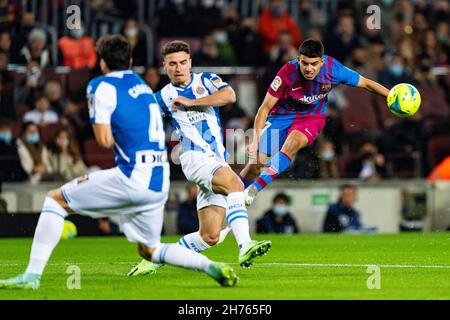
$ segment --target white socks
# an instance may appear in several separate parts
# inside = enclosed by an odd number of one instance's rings
[[[46,197],[44,203],[43,209],[39,218],[34,237],[30,256],[30,260],[25,273],[31,273],[41,275],[49,259],[52,252],[60,240],[64,224],[64,220],[67,216],[67,213],[65,209],[51,197]]]
[[[179,239],[177,243],[180,245],[193,250],[197,252],[201,252],[210,248],[211,246],[204,241],[200,235],[199,231],[186,235]],[[226,227],[220,231],[219,241],[215,244],[217,245],[223,242],[230,231],[230,227]]]
[[[245,205],[245,197],[243,192],[236,192],[230,193],[227,197],[227,213],[226,215],[229,226],[230,225],[239,246],[241,248],[251,241],[251,238],[249,232],[249,227],[247,211]]]
[[[175,266],[181,267],[207,272],[209,267],[212,262],[205,256],[193,250],[191,250],[177,244],[162,244],[158,247],[157,247],[152,255],[152,262],[156,263],[169,264]]]
[[[211,246],[206,243],[202,238],[200,235],[199,231],[186,235],[179,239],[178,244],[188,249],[189,249],[193,250],[197,252],[201,252],[205,250],[210,248]]]

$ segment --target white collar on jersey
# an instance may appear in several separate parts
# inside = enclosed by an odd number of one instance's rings
[[[119,71],[115,71],[108,73],[104,76],[109,77],[123,78],[124,73],[125,74],[130,74],[134,72],[131,70],[117,70]]]

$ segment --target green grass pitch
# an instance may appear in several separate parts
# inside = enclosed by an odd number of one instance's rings
[[[269,235],[264,236],[258,235],[256,239],[271,239],[274,243],[272,249],[267,256],[259,258],[251,269],[241,269],[237,263],[237,248],[232,235],[222,244],[205,252],[209,257],[215,260],[232,263],[241,278],[236,288],[223,288],[203,273],[167,266],[159,270],[156,275],[140,277],[125,277],[133,262],[140,261],[134,244],[127,242],[125,238],[83,238],[61,241],[54,253],[41,281],[41,287],[38,291],[0,290],[0,299],[180,299],[236,299],[240,300],[257,299],[450,299],[450,233],[413,233],[392,235],[359,235],[341,234],[335,235],[307,234],[291,236]],[[24,271],[27,262],[32,239],[2,239],[0,243],[0,279],[8,278]],[[77,265],[81,272],[81,290],[71,290],[67,288],[68,275],[67,270],[69,265]],[[380,266],[380,289],[368,289],[367,282],[373,274],[368,272],[367,264]],[[163,237],[164,242],[175,242],[177,237]]]

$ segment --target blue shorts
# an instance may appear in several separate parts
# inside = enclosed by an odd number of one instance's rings
[[[271,156],[279,152],[282,148],[286,139],[292,131],[296,130],[304,134],[307,138],[310,145],[312,144],[323,129],[326,122],[326,117],[297,117],[297,115],[269,115],[260,138],[259,148],[258,152]]]

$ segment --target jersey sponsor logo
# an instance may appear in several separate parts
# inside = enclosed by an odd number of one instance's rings
[[[145,94],[153,94],[153,92],[149,86],[145,84],[139,84],[128,90],[129,95],[135,99],[139,97],[140,95]]]
[[[168,159],[167,152],[165,151],[160,151],[162,152],[147,150],[149,151],[142,151],[136,152],[136,163],[143,164],[149,164],[154,165],[159,164],[163,164],[167,163]]]
[[[196,110],[191,110],[191,107],[190,110],[186,111],[187,117],[191,124],[204,120],[208,120],[207,119],[205,112]]]
[[[310,96],[303,96],[297,100],[304,104],[311,104],[319,100],[323,99],[327,97],[328,93],[324,93],[326,94],[322,94]]]
[[[202,95],[205,91],[205,89],[201,86],[200,86],[196,88],[196,93],[200,95]]]
[[[275,91],[277,91],[281,85],[282,84],[282,80],[278,75],[273,81],[271,85],[271,88]]]

